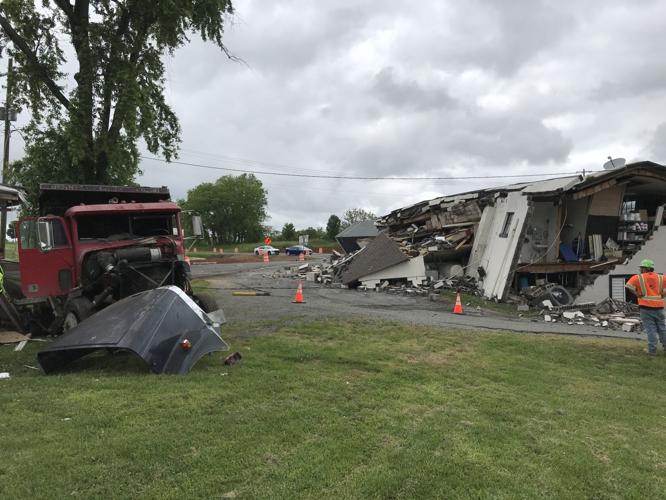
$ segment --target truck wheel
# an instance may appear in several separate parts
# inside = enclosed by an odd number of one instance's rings
[[[219,309],[216,299],[212,295],[205,293],[201,293],[193,296],[195,303],[206,313],[212,312]]]
[[[81,297],[69,300],[65,308],[65,315],[63,323],[63,331],[65,332],[77,326],[82,321],[92,314],[92,305],[88,299]]]

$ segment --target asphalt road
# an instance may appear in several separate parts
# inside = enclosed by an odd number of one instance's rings
[[[321,285],[303,281],[305,304],[292,303],[298,283],[296,279],[272,277],[276,271],[301,264],[294,257],[294,262],[262,262],[226,264],[203,264],[193,265],[193,277],[204,278],[210,283],[210,292],[214,294],[222,307],[229,323],[244,323],[250,321],[266,321],[298,317],[315,319],[324,317],[347,318],[372,318],[404,322],[412,325],[479,330],[486,329],[539,334],[556,334],[620,338],[643,340],[645,336],[637,334],[586,326],[552,323],[515,317],[507,317],[492,311],[481,311],[468,307],[463,315],[454,315],[444,303],[430,301],[427,297],[398,295],[369,291],[365,292]],[[260,290],[269,292],[271,296],[242,297],[232,296],[233,290]],[[329,257],[314,255],[307,261],[313,265]]]

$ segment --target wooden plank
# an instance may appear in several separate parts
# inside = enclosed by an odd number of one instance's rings
[[[576,200],[592,195],[596,193],[604,190],[617,184],[617,182],[615,179],[611,179],[602,183],[580,191],[573,194],[572,199]]]
[[[17,332],[13,331],[0,331],[0,344],[6,344],[17,343],[28,339],[29,337]]]
[[[518,267],[521,273],[544,274],[548,274],[566,272],[582,272],[590,270],[593,263],[586,262],[582,263],[553,263],[519,264]]]

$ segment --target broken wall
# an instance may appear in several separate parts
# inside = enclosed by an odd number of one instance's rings
[[[563,215],[566,219],[560,238],[562,242],[572,247],[574,251],[576,250],[573,244],[575,239],[580,236],[585,239],[589,208],[590,196],[576,200],[566,199],[563,208]]]
[[[467,264],[466,275],[478,280],[479,276],[478,269],[481,265],[482,258],[485,254],[488,243],[491,238],[491,230],[495,217],[496,207],[494,203],[491,205],[487,205],[484,209],[477,229],[475,233],[475,237],[472,250]]]
[[[511,192],[505,197],[496,197],[495,206],[485,209],[476,235],[485,237],[475,239],[471,257],[468,265],[472,276],[475,271],[479,280],[479,286],[487,298],[504,299],[511,280],[518,255],[519,246],[522,242],[526,225],[526,220],[530,207],[530,203],[527,197],[518,192]],[[481,266],[485,272],[485,276],[480,276],[477,270]]]
[[[589,206],[586,231],[588,235],[595,234],[600,234],[604,243],[608,238],[617,239],[617,228],[623,199],[625,191],[625,185],[616,185],[595,193],[591,197]]]
[[[552,202],[533,202],[526,228],[524,242],[522,246],[521,253],[519,261],[524,263],[539,262],[555,262],[559,255],[559,245],[555,243],[559,229],[559,211],[557,206]]]
[[[386,269],[360,277],[359,280],[361,283],[369,288],[373,288],[380,284],[381,280],[404,279],[411,282],[413,286],[420,286],[426,278],[426,272],[423,255],[411,259],[408,261],[400,263]]]
[[[655,265],[655,271],[662,273],[666,272],[666,252],[663,251],[666,247],[666,227],[659,227],[653,234],[651,239],[646,242],[643,247],[624,264],[618,265],[611,271],[607,274],[599,275],[592,284],[584,288],[576,299],[575,303],[593,302],[598,303],[609,297],[610,292],[611,280],[613,276],[620,276],[633,275],[638,273],[641,260],[646,259],[650,259],[654,261]]]

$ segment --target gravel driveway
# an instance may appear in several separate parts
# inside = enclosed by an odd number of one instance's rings
[[[467,308],[465,315],[454,315],[444,303],[430,301],[427,297],[398,295],[369,291],[365,292],[334,287],[327,287],[307,281],[303,281],[305,304],[292,304],[298,281],[293,279],[272,278],[274,272],[287,266],[302,264],[294,258],[294,262],[272,262],[267,264],[260,262],[225,264],[201,264],[193,266],[193,277],[207,279],[230,324],[254,321],[274,320],[298,317],[317,319],[325,317],[344,318],[371,318],[398,321],[414,325],[450,327],[466,329],[487,329],[529,333],[544,333],[636,339],[643,339],[643,335],[592,327],[552,323],[515,317],[507,317],[493,311],[483,311]],[[230,295],[233,290],[261,290],[269,292],[271,296],[239,297]],[[328,256],[314,255],[307,261],[314,264],[321,261]]]

